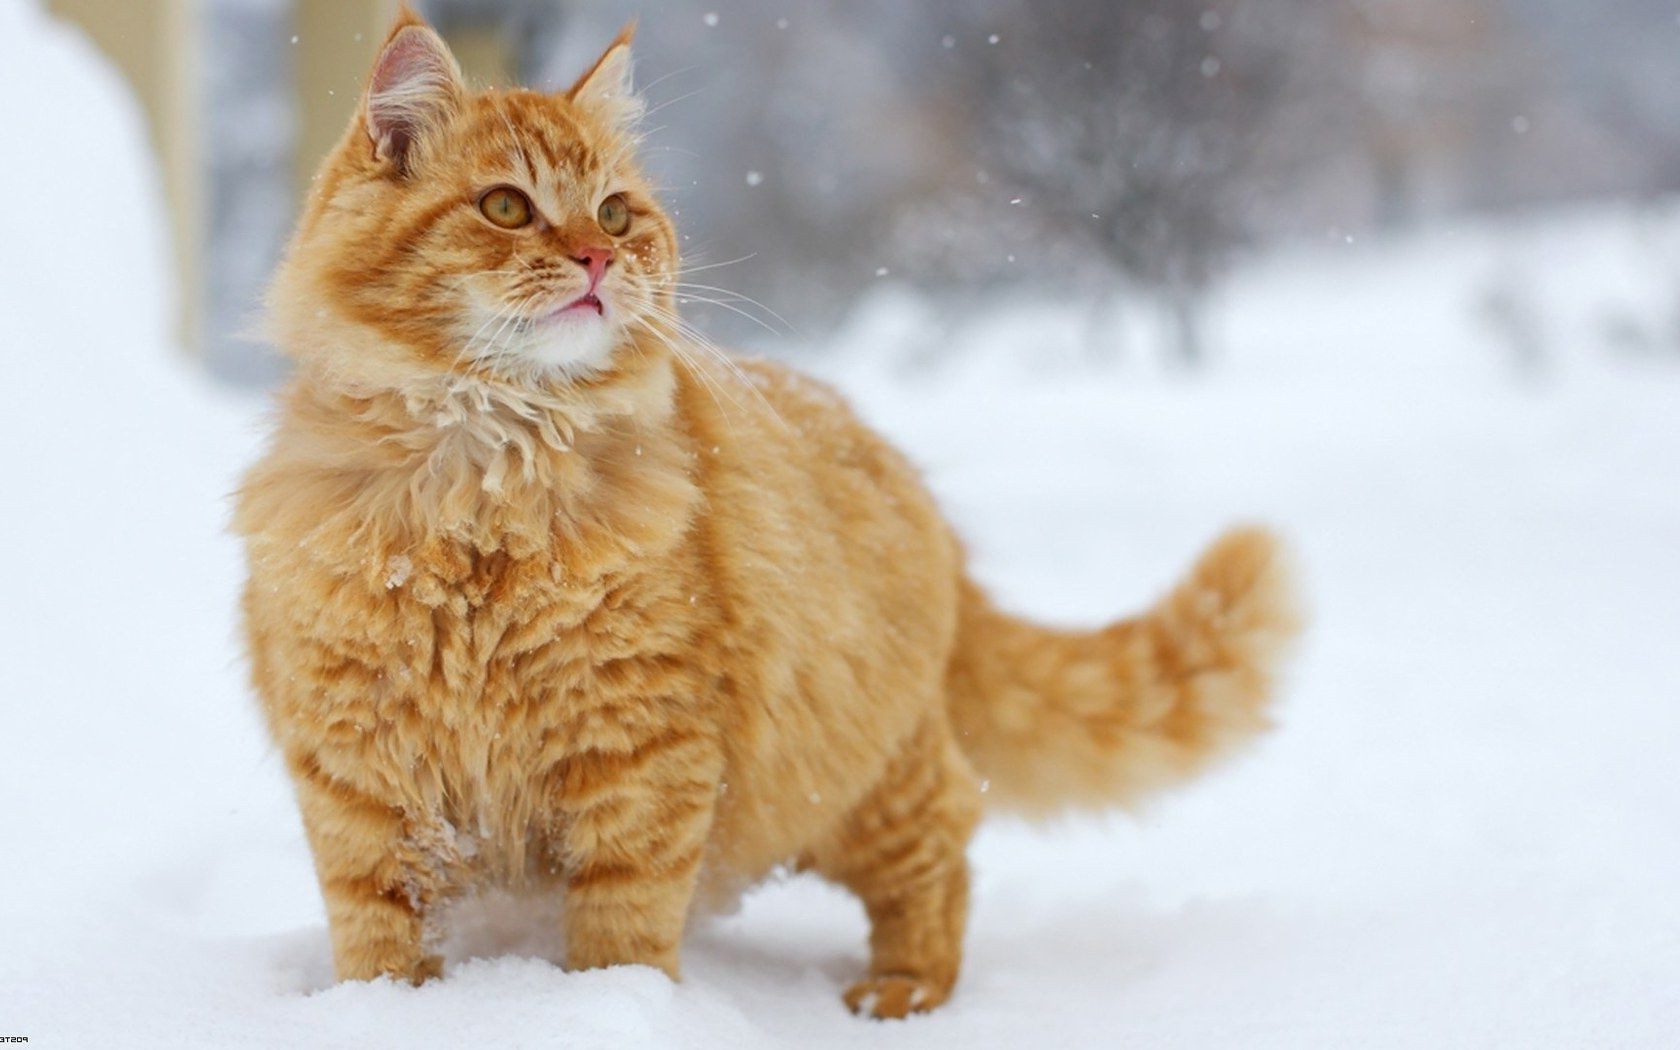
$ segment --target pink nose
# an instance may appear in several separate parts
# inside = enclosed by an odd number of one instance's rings
[[[592,246],[578,250],[572,258],[587,270],[590,288],[592,291],[598,284],[606,270],[614,258],[615,254],[612,248]]]

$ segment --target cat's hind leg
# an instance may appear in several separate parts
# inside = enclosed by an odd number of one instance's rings
[[[863,802],[848,817],[838,837],[809,856],[812,868],[847,887],[863,901],[871,926],[871,960],[866,977],[849,987],[843,999],[854,1012],[877,1018],[897,1018],[935,1008],[948,999],[959,973],[968,902],[967,844],[979,815],[979,788],[968,765],[951,742],[943,717],[932,720],[917,733]]]

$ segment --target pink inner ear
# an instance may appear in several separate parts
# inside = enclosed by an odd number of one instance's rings
[[[382,53],[370,87],[372,94],[380,94],[396,90],[407,83],[446,78],[448,70],[447,62],[424,32],[410,27],[398,33]]]
[[[452,61],[432,34],[415,26],[399,31],[382,52],[369,85],[367,105],[368,134],[384,154],[402,164],[414,139],[428,124],[437,120],[455,82]]]

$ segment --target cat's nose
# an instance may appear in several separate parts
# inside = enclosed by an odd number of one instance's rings
[[[591,246],[580,249],[572,256],[573,260],[583,266],[588,274],[591,291],[596,286],[615,256],[614,250],[610,247],[598,246]]]

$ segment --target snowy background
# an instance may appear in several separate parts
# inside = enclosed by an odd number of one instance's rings
[[[948,309],[893,279],[879,280],[837,329],[778,347],[842,384],[865,415],[913,452],[976,553],[976,572],[1014,608],[1068,624],[1092,623],[1150,600],[1231,519],[1271,520],[1297,541],[1315,616],[1274,735],[1241,762],[1142,813],[1042,829],[990,824],[972,850],[977,882],[966,971],[954,1002],[932,1017],[879,1026],[846,1015],[837,992],[865,960],[860,908],[817,882],[796,879],[762,888],[737,915],[692,931],[682,986],[643,970],[564,974],[553,938],[528,903],[490,902],[463,927],[446,980],[422,988],[331,985],[325,924],[283,770],[259,730],[234,639],[237,545],[224,533],[228,493],[260,437],[262,396],[216,386],[172,345],[160,195],[135,103],[90,45],[19,0],[0,0],[0,345],[7,372],[0,430],[0,1031],[46,1047],[301,1046],[944,1047],[1667,1046],[1680,1030],[1680,695],[1680,365],[1669,349],[1680,330],[1680,205],[1588,203],[1269,250],[1239,266],[1205,308],[1219,363],[1192,375],[1161,350],[1171,336],[1147,311],[1112,314],[1046,298]],[[1092,325],[1132,352],[1092,362]]]

